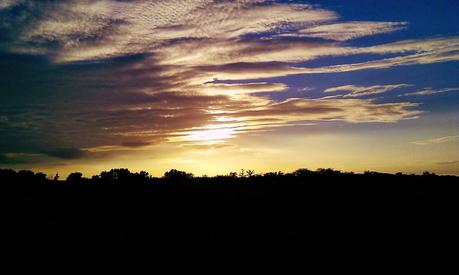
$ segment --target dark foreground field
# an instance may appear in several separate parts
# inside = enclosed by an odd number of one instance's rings
[[[271,173],[260,176],[254,175],[241,177],[235,174],[211,178],[195,178],[188,174],[176,171],[169,172],[162,178],[151,178],[145,173],[131,173],[123,169],[116,169],[86,180],[79,174],[73,174],[67,181],[47,180],[43,174],[24,171],[17,173],[11,170],[0,170],[3,228],[7,230],[2,235],[2,243],[8,242],[19,245],[55,244],[60,245],[115,246],[154,246],[160,243],[219,240],[289,240],[305,239],[329,232],[359,233],[364,232],[456,232],[459,228],[459,178],[426,174],[421,176],[395,175],[374,173],[356,174],[340,173],[329,169],[317,171],[300,170],[290,174]]]

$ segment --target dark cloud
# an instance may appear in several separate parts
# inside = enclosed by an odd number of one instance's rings
[[[34,156],[20,155],[14,155],[0,154],[0,165],[10,165],[23,164],[32,163],[33,161]]]
[[[17,1],[17,4],[4,9],[0,9],[0,34],[0,49],[3,49],[21,53],[46,55],[51,58],[55,58],[63,48],[68,48],[70,44],[72,47],[98,44],[99,43],[106,43],[110,37],[118,32],[118,28],[126,22],[118,18],[113,18],[104,13],[102,9],[98,12],[94,12],[95,6],[101,1],[84,1],[64,0],[60,1],[48,0],[41,0],[39,1],[29,0]]]
[[[43,153],[49,156],[64,159],[78,159],[84,157],[87,153],[86,151],[76,148],[59,148],[52,150],[48,151],[44,151]]]

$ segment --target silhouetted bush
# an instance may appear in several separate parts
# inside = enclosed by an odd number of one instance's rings
[[[166,179],[173,182],[176,181],[176,182],[180,182],[189,180],[193,178],[193,174],[184,172],[185,171],[181,171],[174,169],[169,170],[171,171],[165,172],[164,177]]]
[[[66,180],[67,182],[72,183],[82,183],[83,179],[83,174],[79,172],[75,172],[70,174],[69,175]]]

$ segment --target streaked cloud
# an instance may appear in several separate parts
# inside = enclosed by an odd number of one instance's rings
[[[293,98],[282,102],[276,102],[268,105],[262,108],[239,111],[234,114],[240,117],[258,117],[282,119],[286,121],[302,121],[307,120],[311,121],[320,120],[341,120],[349,122],[393,122],[404,119],[416,118],[421,112],[417,110],[412,110],[418,105],[413,103],[398,103],[378,104],[371,100],[353,99],[307,99]]]
[[[425,140],[413,141],[412,144],[419,145],[430,145],[446,143],[453,142],[459,142],[459,136],[444,136],[446,137],[441,137],[430,139]]]
[[[280,92],[285,90],[289,87],[282,83],[279,83],[257,82],[259,83],[250,83],[234,84],[220,83],[218,84],[214,83],[210,83],[197,86],[196,89],[207,94],[212,95],[220,94],[225,95],[231,95],[244,94],[248,93],[250,94],[262,92]]]
[[[437,162],[438,165],[452,165],[459,164],[459,160],[455,160],[457,161],[449,161],[441,162]]]
[[[400,66],[416,65],[455,61],[459,61],[459,38],[455,37],[449,38],[441,38],[421,40],[412,40],[386,44],[365,48],[360,48],[357,52],[361,53],[386,54],[400,54],[400,56],[390,58],[378,59],[365,62],[328,66],[310,69],[307,73],[330,73],[347,72],[372,69],[385,69]]]
[[[297,33],[283,34],[279,36],[311,37],[316,38],[321,38],[329,40],[344,41],[350,40],[362,37],[392,32],[407,28],[408,22],[378,22],[360,21],[351,22],[320,25],[299,30]]]
[[[459,92],[459,87],[455,87],[457,88],[448,88],[438,89],[428,88],[414,92],[406,93],[399,95],[399,97],[412,96],[418,96],[431,95],[443,93],[452,92]]]
[[[54,3],[35,1],[25,1],[24,12],[26,19],[14,17],[6,18],[4,24],[24,24],[21,33],[10,47],[13,51],[51,54],[57,61],[64,62],[106,58],[142,52],[152,52],[172,40],[189,39],[230,39],[253,33],[267,32],[279,28],[289,28],[293,26],[336,19],[334,12],[316,8],[306,4],[281,4],[263,0],[245,1],[182,0],[140,1],[111,1],[107,0],[85,1],[65,1]],[[37,18],[32,14],[42,14]]]
[[[409,87],[413,85],[407,84],[396,84],[394,85],[382,85],[366,86],[368,87],[362,86],[348,85],[330,88],[324,90],[325,93],[346,92],[348,93],[340,96],[345,97],[358,97],[371,95],[375,95],[385,93],[394,90]]]

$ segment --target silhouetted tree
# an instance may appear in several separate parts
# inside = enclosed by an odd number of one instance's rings
[[[434,173],[428,172],[430,171],[426,171],[422,173],[422,176],[431,177],[432,177],[437,175]]]
[[[171,171],[165,172],[164,177],[164,178],[169,180],[172,181],[177,181],[188,180],[192,178],[193,176],[193,174],[184,172],[185,171],[181,171],[174,169],[169,170]]]
[[[236,172],[223,176],[193,178],[192,174],[174,169],[165,173],[162,179],[153,178],[146,172],[131,173],[126,169],[113,169],[87,180],[78,172],[70,174],[66,180],[75,184],[42,183],[46,178],[44,174],[25,170],[18,172],[0,168],[1,200],[7,204],[1,221],[5,228],[12,228],[4,239],[11,239],[17,244],[18,240],[43,240],[45,246],[53,242],[61,243],[65,235],[65,244],[85,242],[89,244],[104,245],[136,244],[155,245],[164,240],[169,246],[172,240],[230,238],[231,240],[258,237],[267,240],[289,237],[309,239],[319,233],[331,231],[353,232],[398,230],[402,231],[425,230],[451,231],[454,235],[459,229],[458,211],[459,207],[459,176],[435,176],[430,172],[419,175],[388,174],[372,172],[353,174],[330,169],[320,169],[316,171],[301,169],[291,173],[273,172],[257,175],[249,170],[243,170],[241,179]]]
[[[29,179],[29,180],[33,179],[33,178],[35,174],[31,171],[27,170],[21,170],[18,172],[18,176],[24,179]]]
[[[66,180],[69,183],[81,183],[83,179],[82,175],[83,175],[82,173],[78,172],[74,172],[70,174],[69,174]]]
[[[228,175],[228,177],[233,178],[237,178],[238,174],[237,176],[237,172],[230,172]]]
[[[0,169],[0,178],[5,179],[12,179],[16,177],[17,175],[17,174],[14,170],[10,169]]]
[[[42,182],[42,183],[47,181],[47,175],[41,172],[39,172],[35,174],[35,178],[38,182]]]
[[[341,174],[341,171],[328,168],[319,168],[318,170],[317,168],[317,173],[321,175],[328,176],[333,176]]]
[[[313,171],[306,169],[302,168],[304,169],[299,169],[293,172],[293,175],[297,177],[304,177],[313,175],[314,173]]]
[[[142,171],[139,173],[140,177],[145,178],[149,178],[149,173],[145,171]]]
[[[131,174],[129,170],[124,168],[119,168],[115,169],[111,169],[111,170],[107,172],[105,171],[100,174],[100,177],[103,182],[120,182],[128,180],[131,176]]]
[[[249,170],[251,169],[247,170],[246,174],[248,178],[249,177],[253,177],[255,175],[255,171],[253,170]]]

